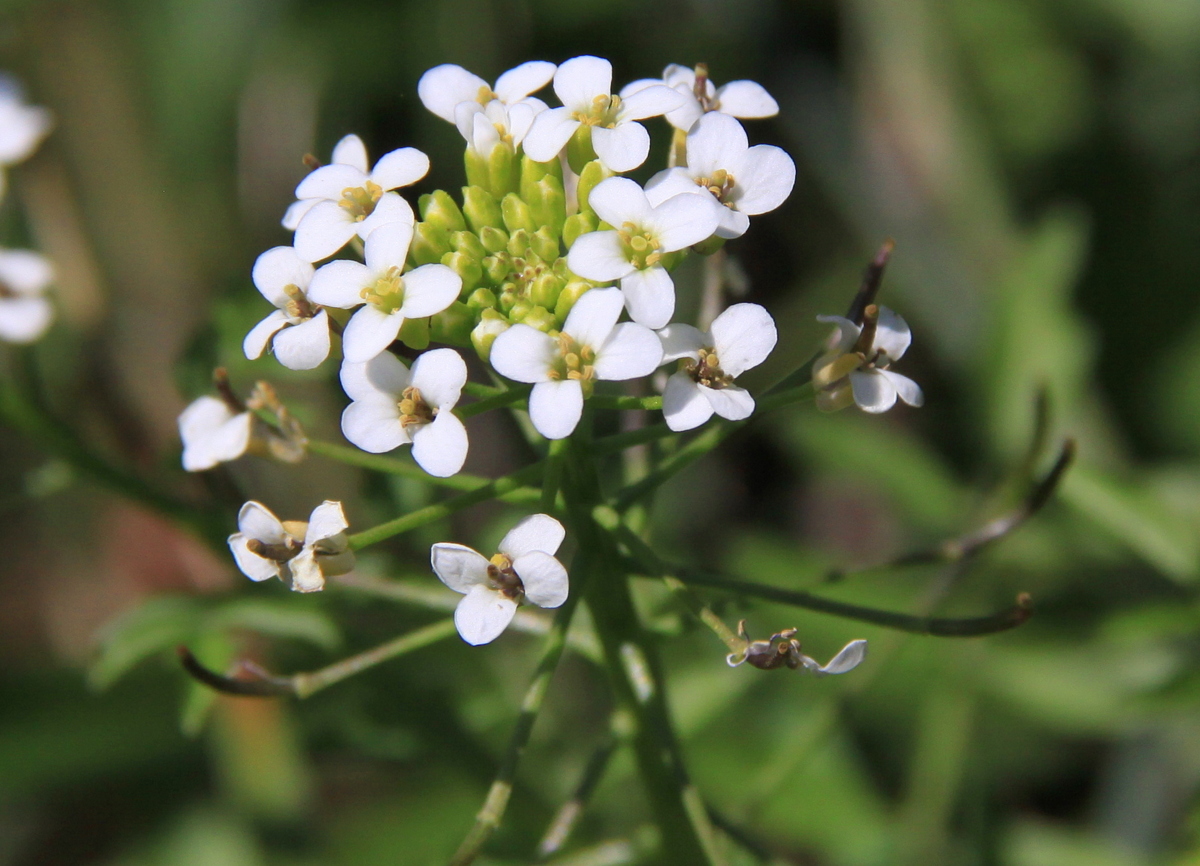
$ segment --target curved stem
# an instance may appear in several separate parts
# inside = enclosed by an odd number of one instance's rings
[[[494,409],[511,405],[527,398],[531,389],[529,385],[520,385],[511,389],[503,390],[472,403],[457,407],[453,410],[456,415],[464,420],[475,415]]]
[[[642,397],[607,395],[596,394],[588,399],[597,408],[615,410],[662,410],[662,399],[660,395]]]

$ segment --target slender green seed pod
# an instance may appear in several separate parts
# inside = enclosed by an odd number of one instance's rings
[[[466,229],[466,222],[460,209],[449,193],[439,189],[432,193],[421,196],[419,200],[419,207],[423,220],[439,227],[447,233],[461,231]]]
[[[463,188],[463,206],[462,211],[472,231],[480,233],[485,226],[500,227],[503,223],[502,215],[499,203],[486,189],[476,184]]]

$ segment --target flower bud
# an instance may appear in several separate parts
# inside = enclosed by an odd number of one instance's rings
[[[465,149],[464,158],[465,175],[469,185],[483,189],[487,189],[490,185],[490,173],[487,159],[474,150],[469,144]]]
[[[414,227],[413,239],[409,249],[409,257],[418,265],[422,265],[440,262],[443,256],[450,251],[450,241],[444,230],[431,223],[425,222],[418,222]]]
[[[529,247],[537,256],[545,262],[556,262],[560,255],[560,246],[557,233],[552,230],[550,226],[544,225],[529,238]]]
[[[561,291],[555,305],[554,312],[560,327],[573,307],[578,298],[593,287],[591,283],[577,279],[566,284]]]
[[[577,128],[566,146],[567,160],[572,170],[581,175],[587,163],[597,159],[591,140],[591,126],[584,124]]]
[[[510,193],[504,197],[501,203],[501,209],[504,226],[510,233],[522,228],[531,233],[535,232],[539,226],[534,224],[533,216],[527,203],[514,193]]]
[[[487,159],[490,183],[487,187],[494,197],[501,199],[508,194],[516,192],[519,182],[518,170],[514,148],[505,142],[499,142],[493,148]]]
[[[461,211],[456,203],[448,193],[439,189],[431,193],[421,196],[419,200],[419,209],[423,220],[437,226],[447,233],[461,231],[467,227]]]
[[[582,211],[567,218],[563,226],[562,237],[564,243],[568,249],[573,245],[576,239],[580,236],[597,230],[598,220],[594,213]]]
[[[461,278],[464,292],[474,288],[482,281],[483,271],[480,261],[465,253],[453,251],[442,256],[441,264],[451,268]]]
[[[515,284],[511,283],[507,283],[503,286],[499,295],[498,306],[499,311],[507,317],[511,317],[512,310],[517,303],[523,299]]]
[[[449,240],[453,250],[467,254],[480,263],[488,255],[489,251],[483,245],[477,235],[470,231],[456,231],[449,234]]]
[[[411,348],[420,351],[428,347],[430,339],[430,327],[428,318],[410,318],[404,320],[398,335],[399,340]]]
[[[521,164],[520,195],[528,201],[531,199],[533,187],[543,178],[552,177],[558,180],[561,185],[563,179],[560,160],[555,159],[542,163],[534,161],[527,156],[523,156]]]
[[[481,229],[478,236],[481,242],[481,246],[486,250],[486,253],[499,253],[507,249],[508,239],[507,233],[498,227],[487,226]]]
[[[529,290],[529,298],[535,304],[547,310],[553,310],[563,286],[563,282],[553,274],[547,272],[539,275],[535,278]]]
[[[580,173],[577,191],[577,198],[579,205],[579,212],[595,216],[588,202],[588,198],[592,189],[599,183],[612,175],[597,159],[586,165]]]
[[[463,188],[463,213],[472,231],[480,233],[485,226],[498,227],[502,225],[502,215],[498,201],[485,189],[477,184]]]
[[[470,334],[471,342],[480,359],[485,362],[489,361],[490,350],[496,337],[510,327],[509,322],[497,312],[485,309],[481,318]]]
[[[497,308],[498,300],[494,292],[485,288],[478,288],[471,293],[466,302],[466,304],[476,315],[480,315],[484,310]]]
[[[561,234],[563,224],[566,218],[566,201],[561,181],[552,177],[545,177],[533,185],[532,189],[525,199],[529,204],[535,223],[551,232],[556,240]]]
[[[508,253],[515,258],[522,258],[528,256],[530,247],[530,233],[524,229],[517,229],[510,234],[507,246]]]
[[[691,249],[698,254],[706,256],[712,255],[721,249],[725,244],[726,239],[720,237],[715,234],[708,238],[692,246]]]
[[[535,305],[522,317],[521,322],[543,332],[547,332],[553,329],[557,328],[557,321],[555,316],[544,307],[539,305]]]
[[[687,250],[685,249],[663,254],[660,263],[665,270],[672,271],[681,264],[687,255]]]
[[[512,271],[512,262],[507,252],[501,252],[494,255],[486,257],[482,263],[485,276],[492,285],[501,285]]]
[[[456,301],[445,310],[430,318],[430,339],[435,342],[460,346],[464,346],[470,343],[471,333],[476,317],[474,311],[466,304]]]
[[[528,299],[520,298],[514,302],[508,312],[508,317],[509,321],[515,323],[520,322],[533,310],[535,305],[531,303]]]

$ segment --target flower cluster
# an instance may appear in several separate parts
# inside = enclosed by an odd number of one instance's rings
[[[53,308],[44,294],[54,279],[53,268],[44,257],[32,251],[0,249],[0,340],[15,343],[30,343],[41,337],[53,320]],[[9,76],[0,74],[0,199],[7,190],[6,168],[27,159],[50,130],[52,119],[47,109],[26,104],[19,84]]]

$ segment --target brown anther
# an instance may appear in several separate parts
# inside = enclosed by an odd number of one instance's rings
[[[246,546],[249,551],[263,558],[282,563],[288,561],[296,556],[303,547],[303,543],[298,539],[288,534],[282,543],[270,544],[259,539],[253,538],[247,539]]]
[[[306,153],[302,158],[302,163],[311,171],[321,168],[322,164],[316,156],[310,153]]]
[[[398,403],[401,426],[405,428],[410,426],[431,423],[436,416],[437,410],[429,406],[424,400],[418,388],[410,386],[402,392],[402,398]]]
[[[311,302],[300,288],[293,284],[287,284],[283,290],[288,299],[283,310],[292,318],[310,319],[316,315],[318,307]]]
[[[710,101],[707,90],[709,71],[706,63],[699,63],[694,67],[695,79],[693,87],[693,92],[696,98],[705,112],[714,110],[720,105],[714,101]]]
[[[491,558],[487,569],[488,577],[494,589],[511,600],[519,602],[524,597],[524,588],[523,583],[513,568],[511,559],[503,553],[498,553]]]
[[[719,360],[713,348],[700,349],[698,361],[688,362],[684,368],[698,384],[717,390],[728,387],[733,383],[733,378],[722,371],[719,365]]]

